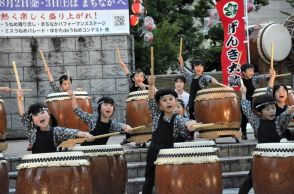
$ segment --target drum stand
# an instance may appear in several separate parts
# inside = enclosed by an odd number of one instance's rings
[[[239,143],[240,143],[239,138],[241,138],[242,134],[240,131],[212,131],[210,132],[199,132],[199,133],[198,137],[201,138],[209,139],[210,140],[214,140],[218,138],[226,137],[230,137],[235,138],[236,142]]]
[[[216,125],[212,127],[203,128],[198,130],[199,134],[198,136],[199,138],[203,138],[211,140],[214,140],[218,138],[226,137],[230,137],[235,138],[235,139],[237,143],[241,142],[238,139],[242,137],[242,133],[240,131],[240,123],[236,122],[232,122],[234,123],[216,123]]]

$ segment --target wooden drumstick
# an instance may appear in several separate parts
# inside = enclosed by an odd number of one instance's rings
[[[179,52],[179,56],[182,56],[182,44],[183,40],[181,36],[180,41]]]
[[[151,67],[150,72],[151,76],[154,76],[154,51],[153,47],[151,47],[150,54],[151,63]]]
[[[49,67],[48,69],[48,65],[46,61],[42,50],[40,48],[39,50],[44,66],[46,71],[48,71]]]
[[[122,60],[119,48],[118,47],[117,45],[116,47],[116,51],[117,57],[119,61],[119,63],[122,63]]]
[[[271,67],[269,68],[273,69],[274,57],[275,44],[273,40],[272,42],[271,53],[271,65],[270,63]]]
[[[31,92],[33,90],[31,89],[21,89],[19,90]],[[11,89],[11,91],[16,91],[20,89],[18,89]]]
[[[199,123],[200,124],[196,124],[192,125],[192,129],[194,130],[198,130],[202,128],[208,127],[212,127],[216,125],[213,123],[209,123],[205,124]]]
[[[286,74],[281,74],[275,76],[278,77],[289,76],[293,75],[290,73],[284,73]]]
[[[215,82],[215,84],[216,84],[223,87],[230,87],[226,85],[218,82]]]
[[[15,61],[12,61],[13,69],[14,69],[14,73],[15,75],[18,88],[19,89],[21,89],[21,86],[19,76],[16,65]]]
[[[240,51],[239,57],[237,63],[239,65],[240,65],[240,61],[242,56],[242,51]]]

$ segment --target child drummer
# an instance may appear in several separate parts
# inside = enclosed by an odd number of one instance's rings
[[[216,79],[209,75],[205,75],[203,74],[204,70],[204,63],[202,60],[198,60],[192,61],[191,66],[191,67],[193,70],[193,74],[189,74],[189,73],[185,71],[184,66],[183,58],[180,55],[178,59],[179,63],[179,69],[182,75],[183,73],[184,75],[189,83],[190,83],[190,93],[188,105],[189,109],[189,113],[190,119],[195,119],[194,114],[194,102],[196,95],[198,91],[205,88],[210,82],[214,83],[218,83]]]
[[[259,116],[255,115],[252,110],[251,102],[246,99],[246,86],[241,87],[242,96],[241,105],[242,109],[247,117],[254,130],[257,131],[257,137],[258,143],[271,143],[280,142],[283,133],[285,128],[292,119],[294,115],[294,105],[288,107],[286,111],[282,113],[278,116],[276,116],[276,108],[275,103],[276,103],[275,99],[272,95],[268,94],[261,95],[256,98],[253,103],[253,108],[258,112]],[[251,169],[248,175],[240,187],[239,194],[247,194],[253,186],[252,182]]]
[[[254,70],[254,65],[247,63],[248,64],[244,64],[241,66],[242,80],[244,84],[244,85],[247,89],[246,95],[246,99],[252,102],[254,91],[260,82],[264,81],[271,76],[268,74],[264,74],[256,76]],[[248,119],[242,110],[241,108],[242,117],[241,118],[241,126],[242,138],[243,140],[247,140],[247,135],[246,128],[248,121]],[[235,85],[241,87],[241,80],[239,79],[235,79],[233,80],[229,80],[229,85]]]
[[[148,89],[148,84],[143,71],[139,69],[135,70],[135,72],[131,73],[130,72],[126,64],[122,61],[119,64],[121,68],[125,73],[125,74],[128,78],[129,82],[129,92],[140,91],[140,90],[144,90]]]
[[[115,110],[114,101],[112,98],[108,97],[103,97],[100,99],[98,101],[97,115],[93,114],[90,114],[81,110],[82,109],[78,106],[76,98],[72,90],[69,90],[68,93],[71,98],[73,111],[77,116],[87,124],[90,130],[90,134],[95,135],[100,135],[118,131],[124,131],[128,132],[131,128],[129,125],[121,123],[114,121],[110,120],[113,115]],[[92,142],[87,142],[82,145],[102,145],[106,144],[109,138],[110,137],[104,137],[106,138],[97,139]]]
[[[45,71],[47,72],[48,77],[50,85],[52,88],[54,92],[66,92],[71,89],[72,80],[71,76],[69,79],[68,76],[69,75],[62,75],[59,79],[60,89],[56,84],[56,82],[55,82],[50,69],[49,67],[46,67]]]
[[[196,124],[196,121],[192,120],[182,117],[177,114],[174,114],[174,110],[177,105],[177,94],[174,89],[160,89],[155,94],[155,85],[154,87],[155,80],[154,76],[150,76],[148,80],[149,84],[148,97],[149,95],[149,107],[151,112],[152,120],[152,140],[147,152],[145,178],[142,194],[152,194],[152,190],[154,185],[155,173],[155,167],[154,163],[156,159],[160,149],[169,148],[173,148],[174,139],[181,135],[185,139],[189,134],[188,129],[192,130],[193,124]]]
[[[78,137],[83,137],[87,138],[87,141],[91,141],[93,137],[91,134],[74,129],[71,129],[57,126],[57,123],[54,116],[50,115],[48,109],[44,104],[40,103],[35,103],[30,106],[27,113],[24,112],[23,95],[23,91],[18,89],[17,94],[17,98],[19,114],[20,114],[22,118],[21,121],[24,127],[25,133],[29,141],[32,146],[32,153],[40,153],[57,152],[57,146],[63,141],[68,139],[72,139]]]

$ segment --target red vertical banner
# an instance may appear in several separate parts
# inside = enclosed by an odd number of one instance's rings
[[[244,9],[244,0],[219,0],[216,4],[216,8],[218,12],[223,25],[224,33],[224,41],[223,45],[221,58],[223,78],[223,83],[232,87],[239,88],[236,84],[237,79],[241,78],[241,70],[240,65],[247,62],[247,55],[245,39],[246,35],[245,32]],[[241,55],[240,64],[238,64],[238,60]]]

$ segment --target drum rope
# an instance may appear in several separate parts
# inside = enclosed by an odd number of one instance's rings
[[[231,90],[222,90],[220,91],[206,91],[208,92],[204,91],[206,92],[201,92],[196,94],[196,97],[202,95],[210,94],[219,93],[232,93],[236,94],[236,92]]]
[[[64,161],[71,161],[88,159],[88,156],[63,156],[59,157],[45,158],[38,158],[26,159],[22,159],[20,162],[20,164],[29,163],[34,163],[47,162]]]
[[[294,152],[294,148],[255,148],[254,151],[259,152],[287,152],[291,153]]]
[[[199,157],[214,156],[218,156],[217,153],[218,152],[203,152],[199,153],[193,152],[195,153],[183,153],[171,154],[173,153],[167,154],[160,154],[159,153],[158,158],[176,158],[191,157]]]

